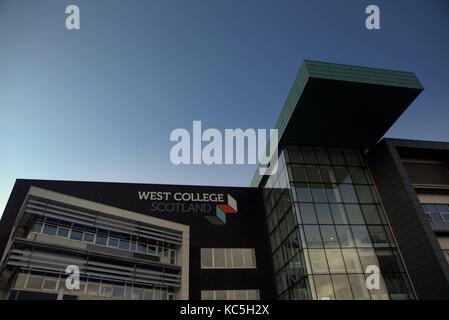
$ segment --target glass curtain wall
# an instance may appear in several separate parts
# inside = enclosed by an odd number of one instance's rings
[[[356,150],[345,149],[290,146],[283,149],[279,158],[279,169],[276,175],[270,176],[266,182],[264,192],[278,294],[281,299],[353,300],[408,299],[414,298],[409,281],[370,174],[362,153]],[[375,265],[380,271],[380,289],[368,289],[365,283],[368,276],[373,275],[369,267]]]

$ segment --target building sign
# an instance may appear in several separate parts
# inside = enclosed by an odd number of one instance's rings
[[[207,220],[213,224],[218,225],[226,224],[226,219],[227,215],[233,214],[237,213],[237,202],[230,194],[216,193],[202,193],[180,192],[154,191],[138,191],[138,199],[144,201],[151,201],[151,211],[157,213],[182,213],[203,214]]]

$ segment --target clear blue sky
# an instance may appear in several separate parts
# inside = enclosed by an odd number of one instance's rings
[[[388,133],[389,137],[424,139],[449,141],[449,1],[371,1],[349,0],[342,1],[182,0],[126,0],[116,1],[94,0],[48,1],[0,0],[0,214],[3,209],[16,178],[57,179],[247,186],[255,170],[254,166],[173,166],[169,159],[169,133],[177,127],[190,128],[193,120],[202,120],[204,126],[218,128],[273,128],[303,58],[413,71],[426,89]],[[65,30],[65,6],[76,3],[81,8],[81,30],[73,32]],[[365,6],[376,3],[381,9],[381,31],[365,30]]]

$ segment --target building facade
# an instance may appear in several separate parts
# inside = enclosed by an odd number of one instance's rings
[[[237,299],[352,300],[449,299],[449,143],[388,139],[381,138],[424,88],[413,73],[310,61],[304,61],[296,77],[276,126],[279,131],[278,161],[277,172],[262,177],[257,172],[248,188],[33,180],[17,180],[0,223],[0,292],[3,299],[167,299],[220,300]],[[66,280],[71,278],[70,265],[79,271],[80,287],[70,289]],[[369,286],[372,274],[378,275],[378,286]]]

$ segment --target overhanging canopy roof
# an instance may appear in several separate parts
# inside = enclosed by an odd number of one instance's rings
[[[279,131],[280,145],[293,144],[320,146],[335,146],[361,148],[374,145],[385,133],[419,94],[423,88],[414,73],[320,62],[306,60],[302,65],[288,96],[286,103],[277,122],[276,127]]]

